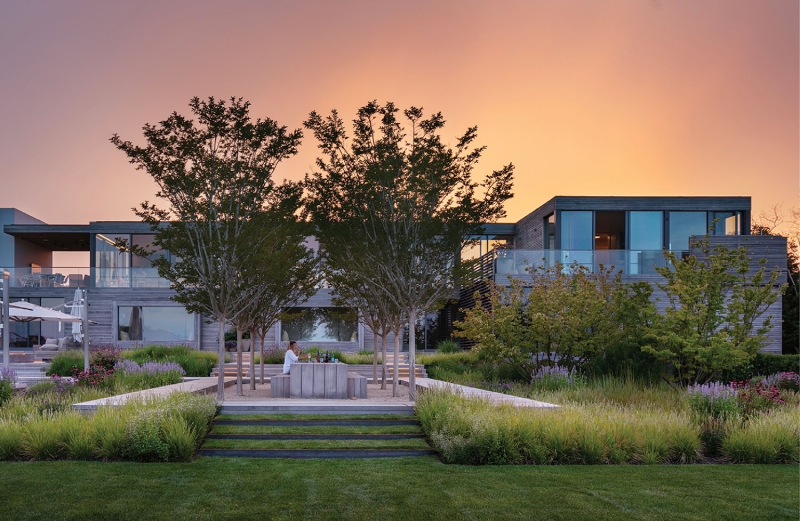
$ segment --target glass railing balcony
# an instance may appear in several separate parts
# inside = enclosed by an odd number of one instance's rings
[[[599,271],[601,265],[616,272],[621,270],[623,275],[658,275],[655,267],[664,267],[666,263],[662,250],[507,250],[493,250],[495,257],[493,267],[494,280],[501,283],[507,280],[508,276],[523,278],[530,275],[531,269],[552,267],[560,263],[566,269],[575,264],[585,267],[593,272]]]
[[[156,288],[169,288],[169,281],[158,276],[156,268],[100,268],[78,267],[35,268],[23,267],[21,268],[6,268],[10,275],[9,282],[9,288]]]

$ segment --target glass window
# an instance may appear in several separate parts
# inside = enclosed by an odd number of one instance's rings
[[[555,248],[555,214],[553,213],[544,218],[543,248],[551,250]]]
[[[292,308],[286,311],[293,318],[281,320],[282,340],[292,340],[310,342],[358,342],[358,326],[356,310],[349,308],[325,307],[327,308]]]
[[[669,212],[670,221],[669,230],[669,249],[672,251],[689,251],[689,237],[694,235],[699,236],[704,236],[707,232],[707,216],[706,212]]]
[[[594,239],[592,227],[592,211],[562,211],[560,215],[561,245],[561,250],[592,250]]]
[[[172,342],[191,341],[195,340],[195,324],[194,315],[187,312],[182,306],[119,306],[118,311],[118,339],[123,341],[130,340],[150,342]]]
[[[130,287],[130,277],[131,255],[127,252],[119,250],[115,245],[116,241],[123,240],[130,241],[130,235],[111,235],[95,234],[95,285],[98,287]]]
[[[170,259],[169,252],[156,246],[153,242],[155,236],[152,234],[134,234],[131,239],[133,246],[152,252],[146,258],[138,255],[132,255],[132,281],[133,287],[168,287],[168,282],[159,278],[157,269],[152,265],[152,261],[164,257]]]
[[[630,250],[655,250],[659,251],[663,249],[663,213],[660,211],[629,211],[630,225]]]
[[[713,229],[713,235],[738,235],[740,232],[739,220],[740,214],[737,212],[727,211],[729,212],[712,212],[711,217]]]

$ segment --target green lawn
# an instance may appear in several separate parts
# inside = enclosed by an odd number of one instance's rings
[[[665,519],[797,520],[800,513],[798,487],[800,472],[797,465],[576,466],[480,467],[444,465],[435,457],[363,460],[266,460],[204,457],[187,464],[149,464],[58,461],[0,463],[0,519],[132,519],[136,520],[163,519],[316,519],[401,520],[593,519]]]

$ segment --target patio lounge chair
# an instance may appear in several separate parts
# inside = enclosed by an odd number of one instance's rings
[[[70,337],[63,337],[58,339],[54,338],[48,338],[43,345],[38,346],[34,346],[34,360],[38,361],[51,360],[59,352],[65,351],[67,343]]]

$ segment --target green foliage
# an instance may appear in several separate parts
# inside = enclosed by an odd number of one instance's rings
[[[7,401],[12,397],[14,390],[12,381],[7,379],[0,379],[0,407]]]
[[[671,252],[664,252],[669,266],[656,269],[667,281],[657,286],[667,294],[668,303],[663,321],[659,321],[643,350],[671,364],[675,371],[675,377],[681,384],[704,383],[722,372],[747,363],[763,345],[768,331],[772,328],[771,317],[767,317],[758,328],[754,323],[779,296],[772,289],[780,273],[778,269],[767,275],[764,258],[759,261],[760,267],[754,274],[750,274],[751,261],[748,256],[746,247],[731,249],[719,244],[712,246],[707,236],[691,246],[700,253],[682,258]]]
[[[424,430],[446,463],[473,464],[609,464],[650,462],[692,462],[698,458],[700,445],[699,434],[683,414],[656,410],[565,406],[558,410],[527,409],[505,405],[499,406],[480,400],[465,398],[451,392],[434,390],[420,395],[416,410]]]
[[[56,354],[52,360],[47,375],[55,375],[65,377],[70,377],[74,374],[73,369],[82,370],[84,366],[84,357],[82,351],[74,350],[68,350]]]
[[[313,111],[304,123],[317,139],[324,157],[316,160],[317,171],[306,176],[306,211],[314,224],[332,283],[339,290],[368,304],[380,299],[392,308],[379,314],[382,327],[397,331],[404,317],[409,327],[409,364],[415,364],[416,321],[424,312],[439,308],[451,294],[467,264],[454,262],[452,257],[480,231],[481,223],[505,216],[504,202],[512,196],[513,165],[509,164],[487,175],[477,184],[475,168],[485,148],[472,145],[477,138],[477,128],[473,127],[457,138],[454,146],[447,145],[440,134],[446,122],[440,112],[424,118],[422,108],[411,107],[403,111],[405,126],[399,117],[400,110],[391,102],[382,106],[374,100],[359,109],[350,138],[344,122],[335,110],[326,118]],[[415,393],[414,372],[410,372],[411,394]]]
[[[169,417],[161,426],[161,438],[168,449],[167,460],[173,462],[184,462],[190,460],[199,441],[195,431],[184,421],[176,417]]]
[[[38,416],[22,426],[23,437],[22,445],[23,451],[28,457],[38,460],[49,460],[59,458],[63,453],[63,444],[61,438],[60,420],[62,416],[54,415]]]
[[[23,451],[23,447],[22,443],[23,439],[23,427],[19,422],[9,419],[0,418],[0,461],[14,460],[22,456]]]
[[[169,447],[161,438],[161,425],[167,417],[165,411],[158,409],[148,409],[138,412],[127,424],[126,442],[123,452],[123,457],[133,461],[144,462],[167,461],[169,454]]]
[[[798,372],[800,369],[800,355],[782,355],[758,352],[750,362],[724,371],[715,379],[721,382],[746,381],[758,376],[766,376],[783,372]]]
[[[174,346],[152,345],[146,347],[128,350],[123,353],[124,358],[135,361],[140,364],[150,361],[161,362],[174,362],[179,364],[185,372],[185,376],[192,377],[208,377],[218,359],[217,353],[195,350],[185,346]]]
[[[519,368],[521,373],[529,375],[542,364],[551,365],[557,362],[567,368],[582,367],[602,356],[609,347],[625,342],[629,345],[639,345],[643,333],[658,316],[649,298],[652,289],[646,284],[625,285],[621,279],[621,275],[603,267],[595,273],[580,265],[567,266],[558,264],[550,267],[541,267],[531,270],[532,283],[524,285],[521,280],[512,280],[509,287],[495,285],[491,287],[487,307],[479,298],[475,308],[466,311],[465,319],[455,325],[461,330],[456,335],[476,341],[475,349],[495,363],[507,362]]]
[[[459,352],[463,350],[459,344],[455,341],[451,340],[443,340],[438,343],[436,349],[437,353],[455,353]]]
[[[758,416],[744,423],[742,427],[731,432],[723,442],[722,451],[730,461],[741,463],[797,463],[800,459],[800,411],[797,407],[786,408],[779,413],[775,412],[771,414]]]

